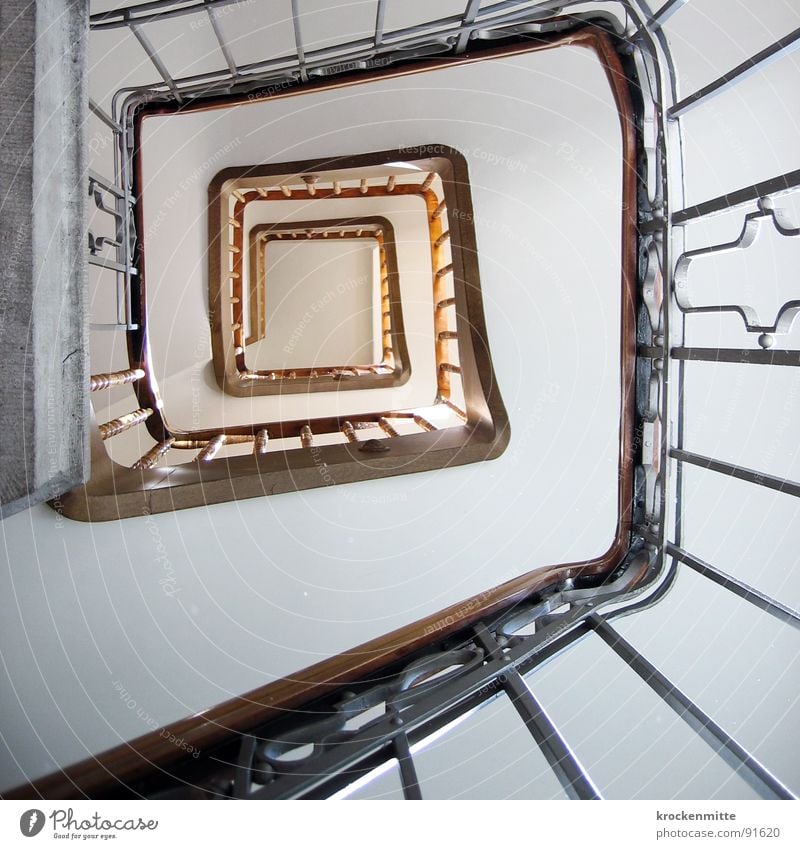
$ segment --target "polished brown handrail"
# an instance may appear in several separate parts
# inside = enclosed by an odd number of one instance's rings
[[[248,375],[254,373],[246,367],[245,359],[248,340],[260,339],[264,329],[262,285],[260,279],[264,262],[262,252],[256,251],[258,281],[255,291],[251,282],[251,303],[256,303],[256,310],[251,309],[250,336],[245,331],[244,295],[242,283],[244,271],[244,218],[247,205],[256,202],[275,202],[294,198],[291,192],[272,196],[260,185],[229,190],[236,201],[231,215],[226,217],[217,210],[212,219],[220,222],[235,221],[241,226],[233,232],[231,241],[223,242],[230,262],[221,264],[212,250],[209,255],[210,302],[214,311],[212,343],[213,357],[218,381],[223,388],[235,394],[240,384],[231,381],[225,363],[225,346],[220,343],[219,334],[228,332],[227,312],[224,307],[223,287],[217,284],[221,278],[231,282],[234,297],[226,299],[231,303],[231,330],[233,334],[234,361],[239,375]],[[448,240],[442,240],[442,226],[439,196],[431,187],[438,175],[431,171],[422,182],[371,184],[356,176],[348,178],[359,185],[341,186],[347,180],[335,180],[326,188],[318,182],[315,186],[315,200],[412,195],[419,195],[426,201],[429,219],[428,223],[433,269],[434,304],[447,296],[450,287],[443,280],[454,268],[447,255],[449,250]],[[400,334],[392,332],[391,318],[395,325],[402,326],[400,310],[389,290],[389,267],[383,235],[380,231],[377,236],[381,255],[381,277],[382,297],[390,303],[389,317],[384,314],[383,333],[391,336],[392,342],[383,346],[384,364],[394,368],[398,359],[394,345]],[[334,227],[332,221],[327,228],[313,222],[306,222],[301,224],[261,225],[268,234],[280,227],[288,237],[297,238],[302,234],[309,239],[326,239],[331,231],[342,237],[361,237],[361,231]],[[451,341],[445,338],[436,339],[435,351],[437,367],[458,344],[457,337]],[[436,372],[440,397],[450,397],[450,379],[448,375]],[[434,323],[437,330],[447,329],[447,317],[434,311]],[[243,173],[252,178],[252,169],[243,169]],[[405,342],[400,362],[406,361]],[[259,333],[253,333],[254,316]],[[273,371],[275,381],[282,377],[277,371]],[[245,383],[252,386],[254,382],[247,376]],[[392,227],[384,218],[384,229]],[[226,195],[220,191],[220,200],[224,202]],[[348,388],[362,388],[360,383]],[[364,382],[364,389],[372,384]]]
[[[365,217],[356,227],[345,219],[255,225],[250,231],[250,251],[251,261],[248,305],[249,317],[249,335],[244,335],[245,347],[238,347],[234,336],[234,355],[240,381],[249,386],[274,386],[273,392],[312,391],[330,391],[342,388],[351,389],[388,387],[401,384],[408,379],[409,369],[399,292],[399,276],[395,251],[393,227],[387,219],[376,216]],[[264,289],[266,277],[265,251],[269,242],[286,240],[304,235],[304,241],[319,241],[331,238],[373,239],[379,251],[381,295],[391,306],[381,314],[382,333],[393,340],[390,355],[377,363],[333,365],[288,369],[257,369],[246,366],[247,347],[265,337],[266,325]],[[239,273],[231,280],[233,296],[228,299],[232,306],[231,322],[244,321],[244,290]],[[235,391],[220,360],[225,350],[218,345],[213,348],[217,378],[223,387]],[[338,380],[348,375],[364,378],[356,384],[332,385],[330,379]],[[240,192],[249,204],[248,195],[255,191],[259,193],[256,200],[275,199],[256,188]],[[223,300],[221,291],[212,283],[209,296],[213,303]],[[243,224],[244,207],[237,205],[238,217],[230,219]],[[286,386],[282,381],[302,379],[302,387]],[[394,356],[394,345],[398,345],[402,353],[399,359]],[[225,313],[221,307],[219,311],[224,333]]]
[[[212,353],[217,383],[225,390],[234,395],[267,394],[385,388],[404,384],[411,375],[399,291],[399,279],[393,226],[382,216],[366,216],[355,227],[350,219],[332,219],[255,225],[249,232],[251,261],[250,265],[249,330],[245,340],[248,345],[263,337],[266,330],[264,290],[265,264],[264,252],[267,241],[280,240],[322,240],[344,236],[351,238],[374,238],[386,267],[382,269],[381,285],[390,317],[382,316],[382,331],[390,329],[393,340],[391,357],[379,363],[319,366],[306,368],[259,370],[246,366],[246,349],[233,344],[234,370],[227,368],[231,361],[221,337],[226,333],[226,301],[231,304],[231,321],[243,311],[244,293],[239,274],[223,273],[233,295],[229,298],[224,287],[217,285],[220,270],[212,261],[209,275],[209,298],[212,305]],[[256,191],[260,198],[277,199],[259,187],[243,188],[241,193],[244,198]],[[395,344],[401,353],[399,357],[394,356]],[[358,382],[342,379],[357,376]]]

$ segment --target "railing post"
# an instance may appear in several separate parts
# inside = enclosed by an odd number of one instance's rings
[[[152,468],[164,454],[166,454],[175,442],[174,438],[171,437],[158,443],[154,446],[137,461],[133,464],[131,468],[137,470],[146,470]]]
[[[145,377],[145,372],[141,369],[131,369],[109,373],[102,373],[90,376],[90,390],[92,392],[104,389],[123,385],[135,382]]]
[[[100,434],[102,439],[105,440],[124,432],[148,419],[153,413],[152,408],[139,408],[139,409],[103,424],[99,425]]]

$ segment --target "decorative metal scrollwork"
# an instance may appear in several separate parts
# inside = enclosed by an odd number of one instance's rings
[[[405,736],[422,718],[435,716],[444,706],[456,704],[471,696],[488,696],[502,688],[503,672],[540,651],[608,603],[643,593],[660,566],[654,550],[638,542],[611,576],[599,586],[590,579],[566,579],[545,592],[538,599],[501,615],[496,622],[476,623],[471,629],[474,636],[458,648],[444,650],[418,659],[391,677],[381,678],[361,692],[342,692],[337,700],[317,710],[316,719],[275,733],[243,735],[233,780],[232,794],[238,798],[287,798],[331,775],[332,763],[337,763],[336,772],[358,764],[377,751],[386,751],[396,735]],[[481,635],[496,634],[497,653],[486,649]],[[352,722],[363,715],[363,723]]]
[[[765,222],[769,219],[781,237],[800,237],[800,227],[791,226],[783,211],[774,207],[772,198],[761,198],[758,202],[758,209],[745,216],[743,229],[736,240],[686,252],[678,260],[674,276],[674,289],[677,304],[684,313],[735,312],[741,316],[748,332],[760,334],[758,341],[762,348],[770,348],[774,343],[774,334],[785,334],[790,331],[795,318],[800,310],[800,299],[793,299],[786,302],[779,308],[772,324],[761,323],[757,311],[747,304],[725,304],[697,306],[692,303],[689,290],[689,270],[693,261],[703,257],[747,249],[755,242]]]
[[[359,694],[344,693],[342,699],[333,705],[333,710],[319,719],[300,726],[281,735],[280,739],[259,740],[251,736],[244,737],[240,753],[236,794],[247,795],[251,781],[264,786],[282,775],[307,771],[308,765],[322,755],[326,749],[349,741],[365,729],[384,720],[387,715],[399,716],[403,708],[426,695],[435,688],[481,665],[484,660],[484,651],[473,644],[464,648],[432,654],[415,661],[403,669],[398,675]],[[374,718],[355,728],[346,727],[352,720],[382,705],[386,708]]]
[[[123,239],[123,217],[116,208],[107,206],[104,195],[108,192],[107,186],[102,184],[98,179],[90,175],[89,180],[88,194],[93,200],[97,210],[110,216],[114,222],[114,236],[101,235],[96,237],[90,229],[88,233],[88,246],[91,254],[95,255],[108,247],[117,248],[121,247]]]
[[[642,298],[650,319],[652,329],[654,333],[658,333],[662,327],[663,283],[662,259],[663,251],[661,242],[662,234],[658,232],[645,241],[642,274]]]

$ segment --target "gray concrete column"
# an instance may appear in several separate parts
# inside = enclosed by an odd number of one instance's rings
[[[87,109],[86,67],[89,3],[85,0],[1,0],[0,5],[0,513],[4,516],[62,493],[88,477],[88,376],[85,209],[87,190],[83,127]]]

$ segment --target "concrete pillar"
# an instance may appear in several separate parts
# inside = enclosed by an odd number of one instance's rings
[[[65,491],[88,477],[88,369],[85,230],[86,162],[83,128],[87,107],[86,68],[89,4],[83,0],[1,0],[0,5],[0,515],[5,516]]]

